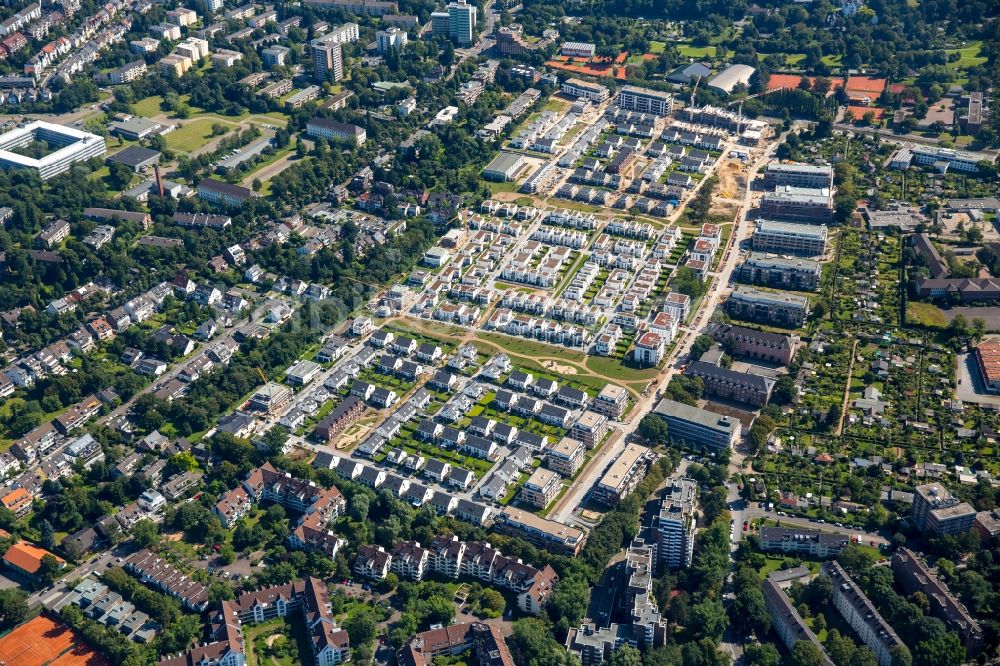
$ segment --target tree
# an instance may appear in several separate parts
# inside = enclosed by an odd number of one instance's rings
[[[707,335],[699,335],[692,344],[691,350],[690,354],[692,358],[696,359],[700,358],[703,354],[711,349],[715,344],[715,340],[711,337]]]
[[[37,579],[41,581],[44,585],[49,585],[57,578],[62,566],[55,556],[48,553],[42,556],[39,568],[36,574]]]
[[[109,167],[109,180],[113,188],[120,190],[125,189],[131,181],[133,171],[127,166],[118,162],[110,162]]]
[[[158,524],[148,518],[144,518],[136,523],[132,528],[131,532],[133,539],[137,545],[143,548],[151,548],[158,544],[160,536]]]
[[[639,423],[639,433],[645,439],[652,442],[665,443],[668,441],[668,426],[665,420],[653,414],[646,414]]]
[[[638,650],[626,644],[622,646],[613,652],[609,661],[609,666],[642,666],[642,656]]]
[[[30,609],[27,603],[27,595],[22,591],[16,588],[0,590],[0,626],[5,627],[10,627],[18,625],[25,621],[31,613]]]
[[[361,606],[355,609],[344,622],[343,628],[348,633],[350,640],[353,645],[361,645],[372,641],[375,637],[377,628],[377,624],[369,607]]]
[[[688,628],[696,638],[711,638],[717,641],[721,639],[728,623],[725,607],[719,601],[712,599],[707,599],[690,607],[690,615]]]
[[[39,522],[39,542],[42,547],[46,549],[52,549],[55,545],[55,531],[51,523],[48,520],[44,519]]]
[[[752,644],[747,646],[744,652],[744,662],[749,666],[780,666],[781,660],[780,654],[775,646],[771,643],[765,643],[763,644]]]
[[[965,660],[965,651],[956,633],[946,632],[939,636],[917,643],[913,659],[913,666],[960,666]]]
[[[804,640],[799,640],[793,646],[790,653],[789,662],[790,666],[824,666],[825,660],[821,651],[812,642]]]
[[[565,618],[569,626],[574,626],[579,624],[585,615],[590,598],[590,588],[585,580],[578,578],[567,578],[559,581],[552,594],[548,608],[549,615],[555,621]],[[663,419],[656,418],[657,422]]]
[[[501,593],[491,588],[487,588],[482,591],[479,598],[479,602],[480,608],[484,610],[487,615],[498,617],[503,613],[506,607],[506,601]]]

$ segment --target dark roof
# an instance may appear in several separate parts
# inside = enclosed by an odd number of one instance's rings
[[[756,341],[784,348],[791,347],[791,337],[787,335],[759,330],[751,328],[726,324],[718,327],[715,332],[716,339],[724,339],[730,337],[744,337]]]
[[[925,234],[915,234],[912,239],[912,243],[915,250],[923,259],[927,265],[930,271],[931,277],[935,279],[945,278],[950,274],[950,270],[947,264],[934,246],[929,237]]]
[[[109,162],[116,162],[134,168],[153,162],[159,158],[161,154],[160,152],[139,146],[130,146],[107,158]]]
[[[773,380],[762,376],[750,373],[742,373],[700,361],[695,361],[685,370],[685,374],[710,378],[714,380],[735,384],[748,385],[758,391],[768,392],[773,384]]]

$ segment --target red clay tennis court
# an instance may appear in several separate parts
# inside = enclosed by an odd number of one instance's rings
[[[6,635],[0,638],[0,662],[6,666],[105,666],[110,666],[110,662],[83,641],[74,631],[64,624],[44,616],[39,616],[19,626]]]

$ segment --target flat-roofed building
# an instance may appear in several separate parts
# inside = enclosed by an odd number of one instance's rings
[[[35,171],[42,180],[46,180],[70,169],[74,163],[102,155],[106,152],[106,145],[103,137],[74,128],[36,120],[10,130],[0,136],[0,167],[7,169],[26,169]],[[36,158],[13,151],[13,149],[43,143],[51,149],[40,157]]]
[[[673,96],[669,93],[627,85],[619,89],[618,103],[619,107],[626,110],[644,113],[648,113],[658,116],[669,116],[673,109]]]
[[[595,500],[612,506],[618,503],[633,491],[644,478],[649,467],[656,457],[652,451],[646,447],[635,444],[628,444],[625,449],[612,463],[606,470],[601,478],[593,487],[592,496]]]
[[[501,151],[489,164],[483,171],[483,176],[489,180],[505,182],[514,180],[522,169],[525,163],[524,155],[505,151]]]
[[[811,225],[771,220],[759,220],[756,224],[755,232],[752,238],[753,249],[760,252],[774,252],[810,256],[816,256],[825,254],[828,234],[828,228],[824,225]]]
[[[800,291],[813,291],[818,290],[822,266],[820,262],[802,258],[794,258],[754,251],[738,268],[737,277],[741,282]]]
[[[568,79],[562,83],[561,90],[564,94],[596,103],[602,102],[608,98],[610,94],[609,89],[602,85],[573,77]]]
[[[691,446],[717,449],[730,448],[739,441],[741,433],[741,424],[737,419],[671,400],[665,399],[659,402],[652,413],[666,421],[668,426],[668,437],[673,441]]]
[[[815,223],[829,223],[833,216],[833,201],[831,188],[810,188],[787,186],[783,186],[763,195],[757,213],[759,217],[780,220],[788,220]]]
[[[831,166],[773,162],[767,165],[764,176],[765,187],[774,188],[784,186],[788,186],[808,188],[832,188],[833,180],[833,170]]]
[[[760,527],[760,548],[766,552],[777,552],[790,555],[806,555],[819,558],[825,558],[832,557],[849,544],[849,538],[841,534],[829,533],[807,528],[785,527]]]
[[[545,452],[547,464],[551,469],[566,477],[572,477],[583,463],[586,447],[581,441],[568,437],[564,437],[549,446]]]
[[[976,513],[975,509],[969,504],[961,501],[940,483],[929,483],[918,486],[914,489],[914,499],[911,520],[916,528],[922,532],[940,535],[955,535],[965,533],[972,529]]]
[[[526,539],[529,542],[557,553],[573,556],[578,555],[586,540],[586,533],[581,529],[543,518],[532,513],[506,506],[497,516],[494,525],[497,531]]]
[[[691,567],[696,527],[697,527],[696,512],[697,483],[693,479],[681,478],[670,481],[661,503],[659,513],[654,516],[653,526],[657,536],[657,565],[660,570]]]
[[[537,467],[522,487],[519,497],[521,501],[543,509],[556,498],[561,487],[561,478],[559,474],[543,467]]]
[[[606,384],[591,403],[591,409],[612,419],[621,419],[624,413],[628,403],[628,391],[623,387],[613,384]]]
[[[891,666],[894,662],[894,651],[903,648],[903,643],[889,624],[879,613],[872,602],[863,592],[858,585],[836,561],[829,561],[822,566],[822,573],[833,581],[833,604],[862,641],[874,654],[879,666]]]
[[[315,117],[307,121],[307,134],[314,138],[321,138],[330,141],[337,141],[359,146],[363,145],[366,141],[367,137],[365,129],[353,124],[338,122],[327,118]]]
[[[806,297],[794,294],[770,292],[744,286],[739,284],[734,290],[726,304],[726,309],[729,315],[735,318],[769,324],[786,328],[800,328],[804,323],[809,311],[809,302]]]
[[[608,419],[605,415],[589,410],[583,412],[579,418],[575,421],[571,428],[570,433],[572,437],[581,441],[589,448],[595,447],[604,437],[608,430]]]

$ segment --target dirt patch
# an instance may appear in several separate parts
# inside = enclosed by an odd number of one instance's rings
[[[349,426],[341,436],[336,445],[336,449],[341,450],[348,449],[362,440],[371,430],[375,422],[374,418],[369,420],[357,422]]]
[[[269,647],[273,646],[274,641],[276,641],[279,637],[283,637],[283,634],[277,633],[269,636],[265,639],[266,645]]]
[[[543,367],[561,375],[574,375],[578,372],[575,367],[561,364],[551,360],[543,360],[541,363]]]
[[[718,192],[720,197],[727,198],[735,198],[740,196],[746,187],[746,176],[742,170],[744,166],[739,161],[727,160],[716,171],[719,179]]]

